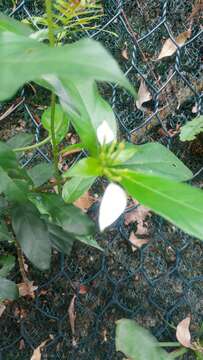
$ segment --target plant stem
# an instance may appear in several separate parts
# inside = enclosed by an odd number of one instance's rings
[[[50,136],[46,138],[40,142],[36,143],[32,145],[20,148],[16,148],[12,150],[15,152],[23,152],[32,150],[40,147],[46,144],[51,140],[51,136]]]
[[[162,347],[179,347],[182,345],[178,342],[159,342],[159,346]]]
[[[169,354],[169,359],[176,359],[188,352],[188,349],[184,348],[179,349],[181,350],[175,351]]]
[[[56,141],[55,130],[55,112],[56,96],[54,92],[52,92],[51,97],[51,136],[53,152],[54,165],[55,171],[55,175],[57,182],[58,193],[60,194],[62,190],[62,188],[60,182],[61,177],[60,174],[58,167],[59,155],[59,151],[58,146]],[[48,26],[48,33],[50,46],[53,47],[55,46],[55,42],[54,29],[53,23],[52,4],[52,0],[45,0],[47,18]]]
[[[28,280],[24,265],[24,260],[23,255],[20,244],[19,244],[17,240],[15,240],[16,242],[17,255],[20,271],[22,278],[23,282],[26,283],[30,281]]]
[[[64,157],[65,157],[71,154],[82,151],[82,150],[84,147],[82,143],[76,143],[78,144],[73,144],[66,147],[60,151],[60,154]]]

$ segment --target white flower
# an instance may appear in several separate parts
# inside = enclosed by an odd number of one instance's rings
[[[110,143],[111,142],[114,140],[115,140],[115,135],[111,128],[110,127],[106,120],[105,120],[98,126],[97,131],[97,136],[98,140],[101,145]]]
[[[99,213],[99,226],[101,231],[102,231],[107,227],[110,225],[122,214],[126,207],[127,203],[127,197],[125,192],[119,185],[112,183],[107,186],[107,187],[104,193],[101,203]]]

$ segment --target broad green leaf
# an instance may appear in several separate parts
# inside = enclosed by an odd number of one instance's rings
[[[182,127],[181,126],[180,140],[183,141],[190,141],[194,140],[199,133],[203,132],[203,115],[201,115],[188,122]]]
[[[108,125],[111,131],[115,138],[117,137],[117,125],[114,113],[111,107],[102,97],[99,93],[96,83],[92,79],[83,81],[81,79],[73,84],[70,81],[63,78],[61,86],[64,86],[64,91],[66,91],[69,96],[67,101],[64,99],[64,95],[61,99],[59,91],[58,93],[61,103],[65,111],[70,115],[71,121],[80,138],[83,143],[85,148],[89,150],[91,153],[96,154],[99,146],[97,136],[97,130],[100,125],[105,121]],[[72,99],[72,102],[79,112],[79,114],[76,112],[70,112],[70,108],[69,104],[70,102],[69,97]]]
[[[189,185],[178,183],[178,182],[141,173],[140,173],[125,170],[119,173],[122,177],[121,183],[128,193],[142,204],[150,208],[158,214],[162,216],[176,225],[181,229],[189,234],[202,240],[203,240],[203,192],[199,189],[193,187]]]
[[[16,34],[24,36],[28,36],[32,33],[32,29],[28,26],[7,16],[0,12],[0,32],[8,31]]]
[[[12,239],[12,238],[4,221],[2,220],[0,220],[0,241],[11,241]]]
[[[0,193],[4,193],[6,197],[9,201],[17,202],[21,202],[26,201],[26,193],[24,193],[24,187],[20,185],[23,185],[21,181],[15,181],[8,176],[8,175],[4,169],[0,167]]]
[[[45,44],[32,39],[17,35],[10,32],[0,32],[0,46],[1,50],[0,65],[0,80],[1,84],[0,91],[0,101],[5,100],[14,95],[17,90],[28,81],[34,81],[43,77],[43,75],[50,74],[63,77],[64,73],[67,79],[74,82],[82,81],[90,79],[94,79],[98,81],[104,81],[115,82],[129,90],[134,94],[134,90],[120,69],[116,62],[108,52],[104,49],[102,45],[95,41],[90,39],[83,39],[73,44],[68,44],[61,47],[52,48]],[[22,65],[23,58],[23,67]]]
[[[138,325],[135,321],[126,319],[122,319],[117,321],[116,328],[116,350],[122,352],[127,357],[133,360],[169,360],[170,358],[168,354],[163,350],[159,346],[156,338],[151,335],[147,330]]]
[[[158,143],[149,143],[142,145],[137,145],[127,144],[125,149],[120,155],[119,160],[123,162],[122,167],[131,170],[141,172],[145,172],[154,175],[161,176],[173,179],[179,181],[184,181],[190,179],[193,175],[191,171],[168,149],[164,146]],[[134,154],[132,153],[134,149]]]
[[[74,236],[87,235],[91,235],[95,230],[95,226],[88,216],[79,209],[73,205],[67,204],[63,201],[61,197],[55,194],[39,194],[36,196],[32,196],[31,200],[35,205],[41,213],[43,215],[49,215],[51,222],[57,225],[62,227],[64,231],[66,231]]]
[[[18,289],[15,283],[9,280],[4,278],[0,278],[0,301],[5,300],[14,300],[18,298],[19,294]]]
[[[7,141],[7,145],[13,149],[17,148],[21,148],[29,145],[33,142],[35,137],[34,134],[23,133],[19,133],[11,138]]]
[[[92,247],[96,248],[101,251],[103,251],[103,250],[98,244],[94,238],[90,235],[88,236],[77,236],[76,239],[85,244]]]
[[[2,277],[6,277],[15,265],[15,257],[10,255],[6,255],[4,256],[0,256],[0,278]]]
[[[12,150],[10,146],[6,143],[4,142],[0,142],[0,167],[2,167],[7,173],[7,175],[13,178],[26,178],[26,172],[24,169],[20,168],[15,154]]]
[[[3,142],[0,142],[0,166],[5,170],[15,169],[19,167],[18,166],[17,160],[15,154],[7,144]]]
[[[64,177],[77,177],[90,178],[100,176],[102,173],[102,171],[100,163],[96,158],[87,157],[79,161],[63,174]]]
[[[31,262],[38,268],[42,270],[45,270],[49,268],[51,256],[51,248],[49,239],[48,234],[48,230],[46,225],[43,220],[40,219],[40,214],[33,205],[28,202],[22,206],[17,206],[12,209],[12,224],[16,237],[18,241],[21,246],[22,250]]]
[[[73,244],[75,240],[72,235],[63,230],[60,226],[54,224],[48,223],[47,223],[49,234],[49,238],[52,245],[54,247],[61,252],[66,254],[69,255],[70,255],[73,245]]]
[[[195,351],[195,354],[196,360],[203,360],[203,351],[201,352],[199,352]]]
[[[95,180],[95,177],[90,177],[86,178],[82,177],[73,177],[73,178],[69,180],[65,183],[63,187],[62,196],[65,202],[68,203],[72,203],[80,197],[87,191],[88,191],[90,187],[91,187]]]
[[[3,195],[0,195],[0,217],[3,213],[4,214],[5,211],[8,206],[8,202],[7,201]]]
[[[55,109],[54,123],[55,127],[55,135],[57,144],[58,144],[63,140],[67,133],[69,128],[69,121],[66,114],[64,112],[62,108],[59,104],[56,104]],[[47,131],[48,131],[49,135],[51,135],[51,107],[49,107],[49,108],[45,110],[42,116],[41,120],[42,124]]]
[[[54,176],[54,168],[53,164],[49,164],[45,162],[41,162],[43,163],[38,164],[27,171],[28,174],[31,179],[36,187],[39,187],[45,183],[51,178]]]

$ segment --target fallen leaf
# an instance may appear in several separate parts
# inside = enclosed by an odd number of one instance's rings
[[[0,318],[4,312],[6,308],[6,306],[4,304],[0,303]]]
[[[79,208],[85,212],[90,208],[95,201],[94,197],[89,194],[91,193],[87,192],[85,193],[79,198],[74,202],[74,205]]]
[[[88,291],[88,287],[84,285],[81,284],[79,287],[79,294],[83,295],[87,293]]]
[[[26,296],[30,297],[34,299],[36,294],[33,292],[37,290],[38,286],[33,286],[33,281],[29,281],[25,283],[21,283],[17,284],[19,291],[19,295],[23,297],[27,297]]]
[[[136,101],[136,105],[138,109],[141,109],[142,108],[142,104],[151,100],[152,98],[152,97],[148,89],[144,80],[142,79],[141,78],[140,88],[139,86],[138,95],[138,100]]]
[[[143,245],[148,243],[150,241],[147,239],[140,239],[136,236],[134,232],[131,232],[129,239],[130,243],[131,241],[132,246],[132,250],[135,251],[138,249],[136,248],[141,248]]]
[[[125,216],[125,225],[128,225],[132,223],[136,222],[141,225],[138,226],[140,231],[142,232],[141,227],[143,227],[144,224],[143,224],[147,216],[151,216],[150,210],[142,205],[139,205],[138,201],[134,201],[134,206],[138,205],[134,210],[131,211],[126,213]],[[140,235],[146,234],[145,230],[144,233],[140,233]]]
[[[192,108],[192,113],[197,113],[198,111],[198,107],[196,103]]]
[[[75,333],[75,322],[76,318],[75,305],[75,301],[77,297],[75,294],[72,298],[72,299],[69,306],[68,311],[69,318],[72,334],[73,335],[72,342],[73,346],[76,346]]]
[[[25,344],[24,339],[21,339],[19,345],[19,350],[21,351],[25,349]]]
[[[180,344],[187,348],[191,348],[192,347],[191,340],[191,336],[189,328],[191,319],[190,317],[187,317],[178,324],[176,331],[176,337]]]
[[[164,43],[161,51],[158,57],[158,60],[162,59],[162,58],[171,56],[177,51],[177,47],[171,39],[169,37]],[[188,38],[190,38],[191,34],[191,29],[188,30],[178,35],[175,39],[176,42],[180,47],[184,45]]]
[[[41,352],[43,348],[50,339],[46,339],[48,340],[43,341],[34,351],[32,356],[30,360],[41,360]]]
[[[122,50],[122,57],[126,59],[127,61],[129,58],[127,48],[126,48]]]

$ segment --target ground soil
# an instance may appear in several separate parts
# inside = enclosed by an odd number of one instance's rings
[[[190,237],[156,215],[152,215],[145,221],[149,231],[149,243],[134,252],[129,241],[130,232],[136,227],[136,223],[128,226],[124,226],[124,217],[102,235],[98,233],[97,240],[104,252],[89,248],[79,242],[74,245],[71,256],[67,257],[54,252],[50,271],[41,273],[29,264],[29,277],[38,287],[35,299],[20,299],[15,302],[6,304],[6,309],[0,320],[0,360],[29,360],[34,349],[44,341],[48,340],[41,359],[122,360],[124,355],[115,352],[115,321],[124,317],[135,319],[138,323],[147,328],[161,340],[168,341],[175,340],[175,327],[184,318],[190,314],[192,319],[191,328],[192,336],[196,337],[203,320],[203,279],[202,275],[203,263],[202,256],[203,246],[201,242]],[[203,165],[203,143],[201,135],[192,143],[181,143],[177,134],[169,139],[162,133],[160,124],[142,132],[138,142],[159,141],[168,146],[195,174]],[[160,14],[160,1],[143,1],[126,2],[124,9],[135,32],[140,34],[152,28]],[[107,28],[117,33],[117,37],[110,33],[100,38],[116,57],[124,70],[128,69],[131,59],[127,60],[122,57],[122,50],[126,45],[130,55],[133,45],[122,24],[118,20]],[[134,101],[123,90],[117,90],[115,102],[117,115],[125,121],[125,125],[129,131],[140,124],[146,119],[147,113],[136,109]],[[34,132],[35,128],[23,104],[17,110],[0,122],[0,140],[6,140],[20,131]],[[172,1],[168,19],[176,35],[185,29],[191,8],[186,1],[180,1]],[[176,131],[177,124],[181,124],[194,115],[191,111],[196,99],[190,96],[187,101],[165,118],[166,129]],[[48,94],[37,89],[35,96],[29,86],[25,88],[26,103],[37,121],[48,102]],[[148,50],[147,56],[151,57],[160,50],[156,45],[167,35],[160,32],[153,37],[154,44],[148,43],[143,46],[143,51]],[[74,294],[76,294],[75,308],[76,314],[74,335],[72,331],[68,314],[68,309]],[[153,65],[157,76],[165,77],[165,70],[174,65],[174,57],[162,65]],[[194,67],[189,72],[189,78],[199,77],[199,58],[196,58]],[[99,202],[88,211],[90,216],[97,222]],[[106,182],[98,182],[91,191],[100,195]],[[139,87],[139,77],[135,71],[128,76],[135,86]],[[194,186],[203,187],[202,172],[193,181]],[[17,282],[21,281],[18,266],[10,276]],[[140,70],[147,74],[149,70],[144,60],[139,59]],[[16,99],[0,106],[0,114],[2,114]],[[0,251],[16,251],[9,245],[1,244]],[[108,99],[111,92],[111,88],[103,86],[101,90]],[[197,41],[195,45],[191,45],[192,57],[196,54]],[[189,353],[182,358],[186,360],[194,359],[194,355]],[[49,158],[50,154],[49,148],[42,149]],[[121,135],[127,137],[121,125]],[[172,17],[173,11],[177,11],[177,17]]]

